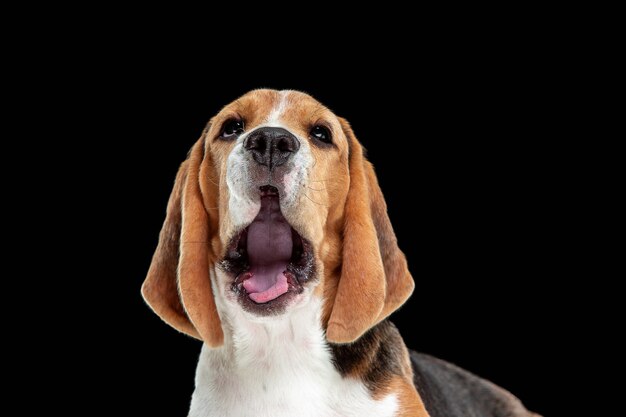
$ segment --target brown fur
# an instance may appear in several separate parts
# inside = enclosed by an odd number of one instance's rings
[[[350,187],[345,208],[345,223],[343,247],[342,271],[332,312],[328,323],[327,334],[328,340],[337,343],[349,343],[359,338],[368,329],[385,318],[403,304],[413,292],[414,282],[409,272],[405,257],[397,246],[397,241],[388,217],[386,205],[371,164],[363,157],[363,150],[346,121],[341,119],[342,129],[350,144]]]
[[[148,274],[142,287],[143,297],[152,308],[166,323],[183,332],[195,337],[199,337],[198,332],[189,320],[187,315],[183,308],[178,292],[176,275],[178,264],[178,256],[180,241],[180,234],[182,219],[182,205],[181,201],[183,184],[187,181],[188,162],[184,162],[179,169],[168,204],[166,218],[160,233],[159,243],[154,254]]]
[[[202,137],[193,147],[187,159],[180,168],[168,205],[167,216],[160,235],[159,244],[155,252],[151,266],[142,288],[143,297],[162,319],[180,331],[203,340],[210,346],[220,346],[223,342],[223,334],[214,299],[208,272],[210,259],[212,255],[209,244],[209,222],[198,177],[201,164],[209,164],[204,151],[205,141]]]
[[[430,417],[423,403],[423,402],[412,383],[401,377],[395,376],[390,382],[386,391],[380,393],[380,397],[374,397],[377,398],[382,398],[387,393],[394,393],[397,395],[399,406],[397,417]]]

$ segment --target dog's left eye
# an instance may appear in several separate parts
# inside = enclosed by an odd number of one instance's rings
[[[231,138],[235,136],[240,135],[244,130],[244,124],[242,120],[237,120],[233,119],[226,122],[222,128],[222,132],[220,136],[223,138]]]
[[[327,128],[323,126],[317,125],[312,128],[310,134],[312,137],[320,141],[328,144],[332,143],[330,131]]]

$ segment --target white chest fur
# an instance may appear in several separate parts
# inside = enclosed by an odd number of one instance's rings
[[[313,301],[306,306],[280,319],[273,318],[264,323],[251,323],[238,311],[224,318],[225,336],[225,345],[217,350],[203,347],[196,374],[196,388],[193,395],[189,417],[369,417],[395,417],[398,406],[395,395],[390,395],[378,401],[374,401],[362,381],[342,377],[335,369],[319,323],[320,302]]]

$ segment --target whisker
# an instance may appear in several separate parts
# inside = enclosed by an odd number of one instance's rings
[[[310,190],[317,191],[322,191],[326,190],[326,187],[320,189],[316,189],[308,186],[306,187],[310,189]]]
[[[325,207],[329,207],[329,206],[319,203],[313,200],[305,193],[303,195],[312,202],[317,205],[319,205]]]
[[[317,162],[317,157],[316,159],[315,155],[312,154],[312,156],[314,160],[314,162],[311,168],[314,168],[316,166]]]
[[[324,182],[337,183],[339,182],[332,179],[327,179],[315,180],[311,179],[308,181],[313,182]]]

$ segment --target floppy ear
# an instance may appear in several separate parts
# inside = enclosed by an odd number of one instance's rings
[[[187,159],[180,167],[168,204],[166,218],[159,237],[159,242],[153,257],[151,265],[142,287],[143,297],[157,315],[174,328],[193,337],[203,340],[209,347],[216,347],[223,344],[223,333],[212,290],[209,266],[213,261],[209,237],[209,218],[204,203],[206,197],[202,193],[199,176],[202,169],[203,175],[211,163],[209,155],[204,152],[205,141],[203,136],[192,148]]]
[[[401,306],[411,294],[414,288],[414,282],[408,268],[405,256],[398,247],[396,238],[387,213],[387,207],[371,163],[365,160],[362,149],[347,121],[340,119],[345,134],[349,142],[349,164],[350,184],[345,207],[345,220],[343,242],[343,256],[341,274],[333,307],[327,327],[327,339],[334,343],[350,343],[362,336],[365,332]]]

